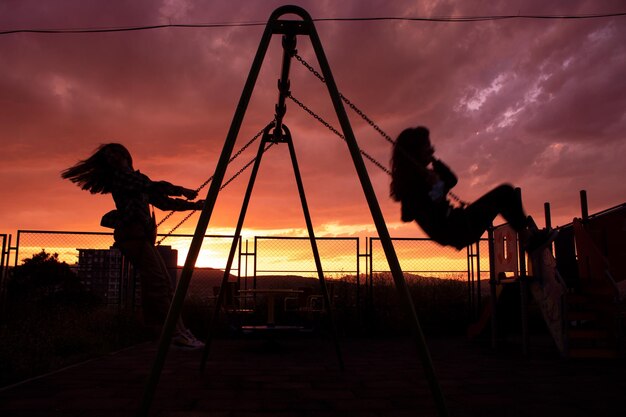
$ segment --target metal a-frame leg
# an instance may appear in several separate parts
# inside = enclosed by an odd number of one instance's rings
[[[334,107],[342,129],[360,181],[393,277],[396,288],[400,297],[400,301],[406,315],[409,319],[416,345],[438,412],[440,416],[449,416],[444,396],[435,373],[429,350],[425,340],[413,302],[394,248],[381,210],[379,205],[351,126],[319,38],[311,18],[306,11],[301,8],[299,12],[293,11],[309,23],[309,36],[324,78]]]
[[[287,127],[283,125],[284,129],[287,131],[286,140],[288,144],[292,163],[302,206],[307,227],[315,263],[322,293],[327,309],[328,319],[340,368],[344,370],[344,364],[339,344],[335,322],[333,316],[332,301],[330,298],[323,272],[321,261],[308,206],[305,195],[303,184],[298,165],[295,150],[291,136]]]
[[[189,249],[187,257],[166,318],[158,344],[157,353],[150,374],[146,383],[137,415],[143,417],[148,415],[157,387],[178,319],[180,315],[185,298],[204,238],[233,150],[240,129],[257,79],[274,30],[277,19],[280,15],[276,10],[272,15],[264,32],[258,49],[232,121],[206,197],[204,206],[200,215]]]
[[[251,174],[233,239],[219,293],[210,322],[208,335],[202,357],[201,364],[201,370],[205,369],[213,333],[215,329],[215,324],[224,298],[224,294],[239,240],[254,186],[261,162],[262,155],[268,147],[266,147],[276,135],[270,135],[270,129],[274,125],[270,124],[265,130]],[[343,369],[343,361],[335,325],[332,315],[331,302],[325,281],[310,214],[298,165],[295,151],[290,133],[287,127],[283,125],[286,134],[282,135],[282,143],[288,143],[290,155],[310,239],[314,258],[318,274],[321,289],[325,302],[328,307],[329,321],[340,368]]]
[[[213,335],[215,331],[215,327],[224,298],[225,291],[237,248],[237,242],[239,241],[249,203],[262,158],[263,153],[265,152],[270,130],[274,124],[270,124],[265,129],[253,167],[242,205],[239,218],[236,227],[223,276],[220,287],[220,290],[214,307],[214,311],[209,324],[207,338],[203,352],[200,367],[203,372],[205,368],[208,356]]]
[[[438,412],[441,417],[448,415],[446,403],[433,368],[431,357],[405,280],[394,248],[353,132],[312,19],[304,9],[296,6],[284,6],[275,10],[271,15],[262,37],[234,116],[208,192],[204,207],[200,215],[184,266],[160,337],[157,354],[142,399],[138,412],[138,416],[147,416],[157,387],[173,334],[190,282],[201,247],[225,174],[249,101],[271,38],[275,34],[285,33],[286,27],[295,28],[297,34],[308,35],[311,41],[327,85],[330,96],[342,129],[380,239],[389,264],[392,275],[401,300],[401,304],[410,322],[416,345]],[[281,21],[278,18],[286,14],[295,14],[301,18],[303,22]]]

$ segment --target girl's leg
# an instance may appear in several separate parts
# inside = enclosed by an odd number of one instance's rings
[[[466,245],[477,241],[492,223],[499,213],[513,228],[518,234],[521,245],[527,251],[531,252],[542,247],[553,241],[559,231],[554,230],[538,229],[530,223],[518,194],[512,186],[505,184],[492,190],[464,209],[467,235],[461,237]]]
[[[153,326],[161,326],[164,322],[169,309],[173,293],[172,283],[169,272],[162,258],[154,246],[149,242],[145,240],[136,240],[119,243],[118,244],[123,253],[131,262],[138,272],[141,280],[142,308],[145,324]]]
[[[161,326],[168,311],[172,293],[169,279],[169,275],[163,275],[160,258],[150,243],[145,240],[134,240],[117,243],[122,252],[130,261],[139,274],[141,285],[142,307],[144,323],[149,326]]]
[[[151,242],[143,240],[118,242],[120,249],[138,271],[141,279],[142,307],[144,323],[148,326],[160,331],[167,316],[172,298],[174,285],[166,264],[156,248]],[[189,331],[184,324],[182,317],[179,317],[176,323],[174,338],[175,344],[196,348],[202,346]]]
[[[468,220],[468,230],[470,235],[479,238],[488,228],[499,214],[519,233],[525,232],[528,222],[527,217],[518,194],[512,186],[505,184],[497,187],[486,194],[464,209]]]

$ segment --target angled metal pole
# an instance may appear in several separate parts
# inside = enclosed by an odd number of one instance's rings
[[[264,32],[234,116],[206,198],[204,207],[200,215],[187,257],[162,330],[154,363],[146,385],[137,415],[143,417],[148,415],[166,358],[177,321],[178,321],[193,272],[214,207],[216,202],[235,143],[259,73],[273,33],[273,23],[280,15],[275,11],[270,18]]]
[[[284,127],[287,132],[286,138],[289,148],[289,150],[297,185],[302,207],[305,219],[318,276],[324,300],[328,310],[328,316],[334,343],[334,345],[340,368],[344,370],[344,364],[338,339],[336,327],[333,316],[332,309],[332,305],[324,275],[311,217],[306,198],[303,184],[291,135],[285,125]]]
[[[447,406],[432,364],[432,360],[413,304],[412,299],[396,254],[381,210],[371,183],[347,115],[343,106],[342,101],[319,38],[310,16],[305,10],[291,11],[297,14],[309,25],[309,35],[332,101],[346,140],[380,239],[397,289],[401,300],[401,305],[410,321],[418,352],[435,401],[438,412],[441,417],[448,416]]]
[[[215,326],[224,297],[225,290],[234,259],[237,248],[237,243],[240,238],[247,211],[254,186],[259,169],[263,154],[267,148],[266,145],[269,141],[269,131],[276,124],[272,123],[266,127],[257,153],[244,198],[235,231],[227,262],[213,314],[210,319],[209,330],[202,356],[200,370],[204,371],[209,352],[213,334],[215,330]]]

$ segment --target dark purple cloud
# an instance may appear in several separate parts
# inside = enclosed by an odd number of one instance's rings
[[[461,177],[457,192],[470,201],[500,182],[510,182],[522,187],[529,212],[541,219],[544,201],[553,202],[556,224],[568,222],[578,213],[578,190],[588,189],[592,211],[605,208],[625,201],[624,167],[626,120],[626,26],[624,17],[582,20],[505,20],[467,23],[387,21],[377,22],[321,22],[315,23],[340,90],[393,137],[406,127],[421,124],[429,126],[438,151]],[[19,228],[96,228],[99,215],[111,205],[106,197],[92,197],[60,179],[58,173],[106,141],[122,141],[131,149],[138,167],[149,175],[195,187],[212,174],[264,27],[174,28],[133,32],[49,35],[20,33],[0,36],[0,120],[4,162],[0,168],[0,187],[3,197],[0,231],[10,233]],[[264,22],[281,1],[110,1],[65,1],[7,1],[0,3],[0,29],[117,27],[174,23]],[[344,143],[289,101],[286,122],[292,131],[315,223],[368,227],[372,223]],[[624,12],[623,1],[528,1],[512,6],[510,2],[372,1],[296,1],[315,18],[333,17],[522,15],[533,14],[549,15]],[[302,227],[303,223],[287,152],[280,148],[269,151],[258,180],[247,226],[261,229]],[[278,36],[270,47],[236,147],[246,142],[273,117],[282,52]],[[338,128],[325,87],[296,62],[291,71],[292,93]],[[233,227],[248,178],[244,176],[221,195],[212,223],[217,227]],[[420,233],[413,224],[397,228],[399,207],[387,197],[387,175],[368,163],[368,169],[388,222],[400,236]],[[387,165],[391,146],[357,117],[350,115],[359,143],[367,152]],[[319,68],[307,38],[298,38],[298,54]],[[228,170],[231,174],[255,155],[256,146]]]

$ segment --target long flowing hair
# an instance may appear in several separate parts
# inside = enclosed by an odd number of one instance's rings
[[[132,158],[128,150],[122,145],[118,143],[107,143],[99,146],[93,154],[88,158],[77,163],[73,166],[61,172],[61,177],[69,180],[75,183],[83,189],[89,191],[93,194],[101,193],[106,194],[111,192],[111,182],[115,171],[121,169],[123,162],[132,168]]]
[[[414,188],[415,179],[426,172],[426,166],[430,163],[428,153],[431,148],[429,135],[429,131],[426,127],[418,126],[419,127],[404,129],[397,138],[393,149],[391,161],[391,173],[390,196],[396,201],[400,201],[406,196],[410,194]]]

